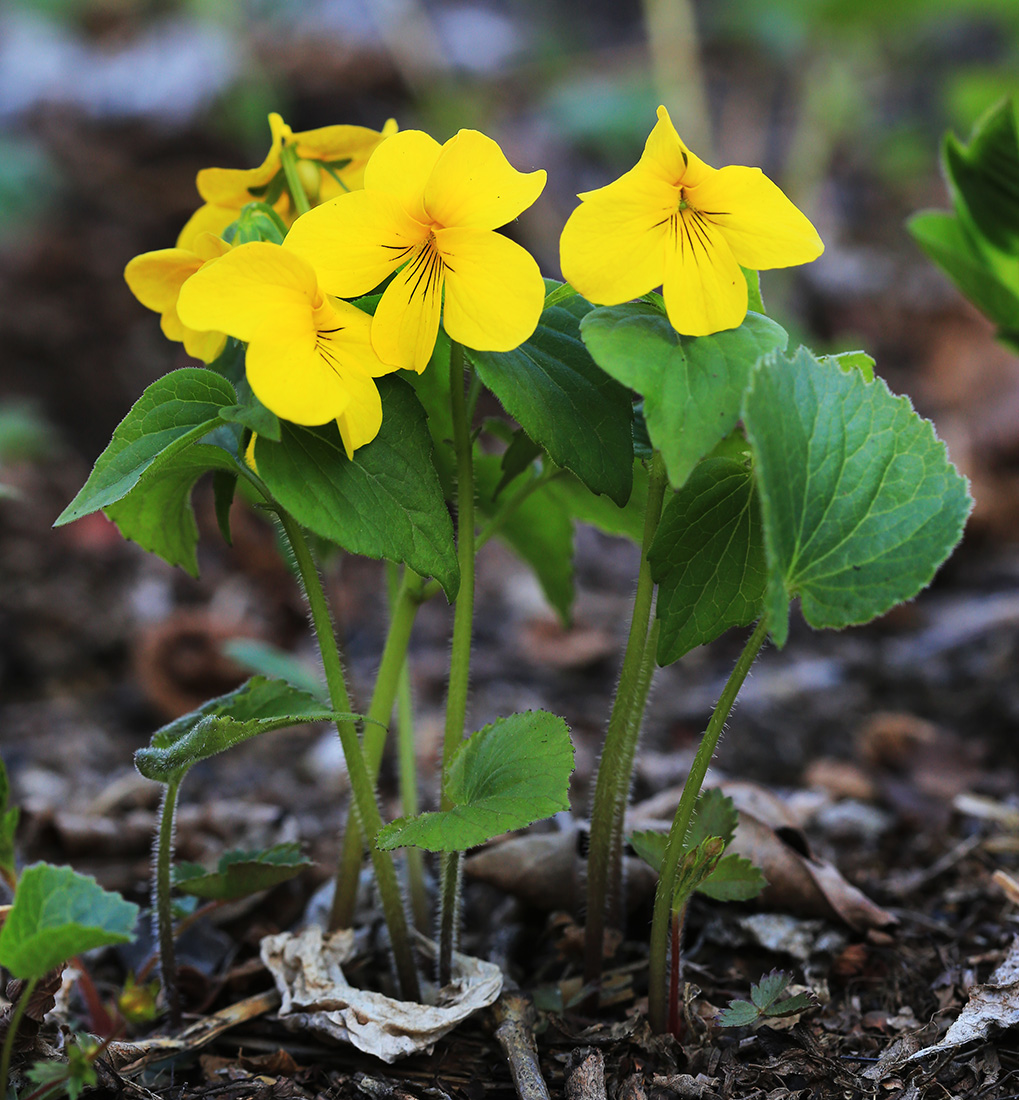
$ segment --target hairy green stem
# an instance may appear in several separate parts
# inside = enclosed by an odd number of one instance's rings
[[[157,845],[153,902],[156,914],[161,979],[168,1010],[170,1029],[179,1028],[181,1021],[181,1005],[177,982],[175,948],[175,933],[172,915],[171,890],[171,875],[176,805],[181,779],[176,777],[165,785],[160,810],[160,823]]]
[[[9,1076],[10,1068],[16,1035],[34,989],[39,979],[31,977],[26,983],[9,1019],[0,1059],[0,1098],[8,1097]]]
[[[684,851],[684,845],[697,798],[726,721],[732,709],[739,691],[767,635],[767,620],[762,617],[745,646],[717,702],[699,746],[681,796],[668,837],[655,898],[650,943],[649,974],[649,1022],[654,1032],[662,1033],[667,1027],[666,999],[666,960],[677,870]]]
[[[402,997],[407,1000],[420,1001],[420,986],[410,942],[405,911],[391,853],[376,848],[375,839],[382,826],[382,819],[375,799],[374,786],[353,723],[338,722],[337,727],[350,780],[354,806],[370,853],[383,912],[389,935]],[[322,583],[302,529],[288,513],[279,508],[278,515],[292,550],[310,608],[314,627],[318,640],[331,703],[336,712],[350,712],[350,704],[341,660]]]
[[[389,627],[370,705],[362,739],[362,750],[369,777],[373,785],[377,780],[387,733],[413,626],[420,605],[424,581],[410,570],[405,570],[403,580],[392,607]],[[357,818],[356,807],[352,806],[347,819],[342,850],[337,869],[329,924],[330,930],[348,926],[352,923],[355,907],[358,881],[364,849],[364,837]]]
[[[621,891],[621,836],[633,765],[650,674],[644,667],[654,589],[648,555],[660,518],[668,478],[661,457],[656,451],[651,466],[639,571],[629,634],[598,770],[592,811],[587,873],[587,904],[585,938],[585,983],[597,986],[601,979],[606,910],[609,898],[618,899]]]
[[[457,470],[457,547],[460,583],[455,605],[443,749],[441,809],[446,810],[452,806],[444,786],[452,757],[464,737],[469,679],[474,597],[475,539],[475,513],[472,441],[464,394],[465,374],[463,351],[458,343],[452,341],[450,360],[450,396]],[[442,858],[442,903],[440,912],[439,983],[444,986],[450,981],[452,955],[456,940],[458,908],[459,853],[447,853]]]
[[[414,816],[419,812],[418,781],[413,708],[409,661],[405,659],[400,671],[397,686],[396,708],[399,785],[402,815],[410,817]],[[431,916],[424,876],[424,852],[416,847],[408,847],[405,851],[408,890],[412,916],[415,925],[420,932],[427,933],[430,929]],[[387,565],[387,581],[391,606],[396,603],[402,586],[396,564],[389,561]]]
[[[280,157],[289,192],[296,211],[298,215],[306,213],[311,207],[297,169],[297,159],[296,146],[289,144],[284,144],[280,151]]]

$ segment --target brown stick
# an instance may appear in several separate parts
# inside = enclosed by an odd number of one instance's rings
[[[495,1034],[496,1038],[505,1051],[518,1096],[522,1100],[550,1100],[550,1094],[541,1072],[533,1036],[534,1018],[533,1006],[529,998],[517,992],[505,992],[492,1008],[498,1024]]]

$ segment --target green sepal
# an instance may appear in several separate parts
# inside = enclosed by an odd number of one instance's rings
[[[542,710],[515,714],[495,721],[460,744],[450,762],[444,782],[444,793],[452,808],[395,820],[382,828],[377,837],[377,846],[385,851],[405,845],[446,852],[462,851],[483,843],[504,832],[521,828],[569,808],[568,789],[575,758],[566,721]]]
[[[136,486],[145,472],[158,460],[166,462],[176,454],[209,433],[221,422],[221,408],[236,404],[236,393],[228,381],[215,372],[201,368],[182,368],[162,377],[148,387],[115,430],[110,443],[100,456],[84,486],[55,521],[55,526],[66,524],[121,500]]]
[[[39,979],[72,957],[97,947],[127,942],[133,939],[139,906],[125,900],[118,894],[101,889],[94,878],[76,873],[70,868],[38,863],[23,870],[19,878],[13,904],[0,931],[0,963],[16,977],[27,980]]]
[[[230,514],[237,486],[237,474],[230,470],[218,469],[213,472],[213,485],[214,507],[218,527],[223,538],[227,545],[232,545],[232,535],[230,519]]]
[[[431,576],[438,580],[450,600],[454,599],[460,580],[452,525],[442,488],[432,462],[432,444],[422,408],[410,387],[398,378],[388,377],[377,380],[383,404],[382,427],[374,440],[356,451],[352,460],[348,460],[335,422],[313,429],[282,422],[282,440],[277,444],[258,436],[254,452],[258,471],[276,500],[303,526],[353,553],[404,563],[421,576]]]
[[[530,439],[522,429],[517,429],[512,435],[509,445],[503,453],[500,464],[502,475],[492,497],[497,498],[504,488],[517,477],[530,469],[533,463],[543,452],[541,446]]]

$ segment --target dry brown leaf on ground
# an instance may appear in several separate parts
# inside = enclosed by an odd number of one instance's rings
[[[341,969],[355,954],[354,932],[348,928],[326,935],[316,926],[298,934],[284,933],[262,939],[261,955],[276,983],[282,998],[279,1016],[291,1030],[306,1030],[335,1042],[348,1043],[391,1064],[398,1059],[414,1053],[431,1051],[435,1042],[475,1012],[492,1004],[502,991],[503,977],[500,968],[489,962],[454,953],[452,983],[435,993],[431,1004],[400,1001],[375,991],[352,987]]]

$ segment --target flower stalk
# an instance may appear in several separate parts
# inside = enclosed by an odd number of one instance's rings
[[[663,1033],[667,1026],[666,991],[667,979],[666,960],[677,873],[694,808],[711,760],[714,755],[723,729],[741,687],[767,636],[768,626],[766,618],[762,617],[745,646],[725,686],[710,718],[685,784],[668,837],[654,904],[650,944],[649,977],[649,1022],[654,1032]]]
[[[420,985],[411,947],[403,902],[392,857],[375,846],[375,838],[383,823],[376,801],[373,782],[353,724],[349,722],[338,722],[337,727],[350,779],[354,805],[372,861],[376,882],[393,952],[395,966],[402,996],[405,1000],[420,1001]],[[302,530],[293,518],[281,508],[277,512],[293,554],[309,603],[314,628],[318,639],[331,703],[335,711],[350,713],[350,703],[340,656],[321,579]]]
[[[649,627],[654,591],[648,556],[661,515],[667,479],[664,463],[657,451],[652,460],[638,577],[630,629],[597,776],[592,812],[587,874],[587,920],[585,932],[585,983],[597,985],[601,979],[603,946],[607,907],[620,899],[622,873],[621,862],[623,821],[641,723],[654,666],[653,650],[645,664],[645,654],[649,646]]]
[[[457,547],[460,581],[455,607],[442,761],[443,785],[453,755],[463,739],[465,727],[473,624],[475,549],[475,512],[472,440],[465,399],[465,369],[463,349],[457,341],[451,341],[450,367],[451,407],[457,468]],[[459,888],[461,853],[452,851],[441,856],[441,898],[438,973],[439,984],[444,986],[450,981],[459,910]],[[451,803],[444,788],[441,797],[441,809],[449,810]]]

